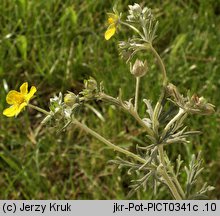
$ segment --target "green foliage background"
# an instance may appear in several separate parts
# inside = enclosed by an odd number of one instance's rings
[[[1,0],[0,9],[0,111],[6,107],[5,97],[9,89],[18,89],[21,84],[26,81],[37,87],[38,91],[33,103],[47,109],[50,97],[60,92],[71,90],[77,93],[82,89],[83,80],[91,75],[99,81],[103,81],[107,92],[112,95],[116,96],[120,87],[126,100],[133,95],[135,82],[129,72],[129,66],[119,58],[117,47],[117,40],[126,39],[129,32],[124,28],[110,41],[105,41],[103,35],[106,28],[106,12],[111,11],[114,3],[110,1],[96,0]],[[39,126],[43,116],[30,109],[15,118],[7,118],[0,114],[0,199],[126,199],[129,190],[128,186],[130,181],[136,177],[128,175],[126,170],[120,170],[108,161],[116,157],[115,153],[110,151],[101,143],[75,128],[58,135],[55,129]],[[174,162],[180,152],[187,164],[192,154],[202,150],[205,168],[197,184],[200,188],[204,180],[217,188],[209,195],[211,199],[220,199],[220,150],[219,146],[220,118],[219,113],[220,97],[219,93],[220,81],[220,0],[174,0],[154,1],[146,0],[137,2],[152,8],[159,22],[158,36],[155,42],[155,46],[166,64],[169,79],[184,92],[189,89],[205,97],[216,106],[216,114],[207,117],[199,116],[193,117],[188,121],[189,129],[200,130],[204,133],[195,137],[189,145],[176,145],[169,148],[168,152]],[[140,128],[126,115],[112,107],[104,104],[96,103],[92,104],[105,116],[105,123],[101,122],[90,110],[84,110],[81,114],[83,120],[92,128],[119,145],[132,151],[136,145],[144,136]],[[156,102],[160,88],[160,77],[158,69],[154,64],[154,60],[147,54],[150,67],[149,72],[142,82],[142,98],[149,98]],[[136,199],[171,199],[165,187],[160,188],[157,195],[153,195],[151,186],[146,192],[139,192],[131,198]],[[118,11],[127,12],[127,5],[136,2],[127,0],[118,0]],[[140,110],[144,116],[144,106],[140,106]],[[184,174],[181,181],[185,180]]]

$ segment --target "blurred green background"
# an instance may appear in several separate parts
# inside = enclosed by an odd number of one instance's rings
[[[107,93],[117,96],[119,88],[122,88],[124,98],[127,99],[133,96],[135,82],[129,72],[129,67],[119,56],[117,48],[117,40],[127,39],[128,30],[124,28],[110,41],[104,41],[104,32],[106,28],[106,12],[111,12],[114,1],[90,0],[1,0],[0,7],[0,107],[1,113],[6,106],[5,97],[9,89],[18,89],[23,82],[28,81],[30,85],[34,85],[38,88],[37,97],[31,102],[46,109],[49,103],[49,98],[56,94],[70,90],[77,93],[82,89],[83,80],[91,75],[99,81],[103,81]],[[125,169],[120,170],[108,161],[115,158],[116,154],[107,148],[101,143],[76,128],[57,134],[55,129],[39,125],[43,116],[33,110],[29,109],[15,118],[7,118],[0,114],[0,199],[125,199],[129,191],[129,183],[136,175],[128,175]],[[220,199],[220,150],[219,146],[220,118],[219,112],[220,98],[219,92],[220,82],[220,0],[170,0],[140,1],[118,0],[118,10],[123,12],[124,18],[127,11],[127,5],[136,2],[152,8],[159,22],[158,36],[155,42],[155,46],[165,62],[169,78],[183,93],[189,89],[205,97],[216,106],[216,113],[211,116],[193,116],[187,122],[189,130],[202,130],[202,135],[194,137],[189,145],[181,145],[170,146],[168,152],[174,162],[179,153],[183,155],[186,166],[192,154],[202,150],[204,159],[204,170],[197,184],[199,189],[205,181],[217,188],[209,194],[210,199]],[[122,147],[132,150],[139,141],[138,137],[142,130],[125,114],[111,106],[99,103],[91,104],[104,115],[105,122],[100,121],[90,110],[86,110],[81,114],[84,121],[92,128]],[[158,67],[154,65],[154,60],[147,54],[150,67],[149,72],[142,82],[142,98],[150,98],[154,103],[157,99],[160,88]],[[172,199],[166,189],[162,186],[155,197],[152,192],[150,185],[146,192],[139,192],[133,195],[132,199]],[[140,106],[140,111],[144,114],[144,106]],[[181,181],[185,181],[184,174]]]

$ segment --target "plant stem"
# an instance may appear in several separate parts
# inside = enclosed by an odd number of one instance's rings
[[[179,194],[174,183],[173,182],[170,178],[168,174],[167,175],[165,160],[164,158],[163,145],[161,145],[158,147],[159,151],[159,155],[160,161],[162,165],[161,170],[161,174],[164,179],[166,184],[169,188],[173,196],[176,200],[182,200],[182,198]]]
[[[136,77],[136,84],[135,99],[135,104],[134,108],[137,113],[138,107],[138,101],[139,93],[140,81],[140,77]]]
[[[84,124],[75,119],[74,118],[73,124],[74,124],[86,132],[93,136],[97,139],[102,142],[108,146],[112,149],[121,153],[125,154],[125,155],[134,159],[144,164],[147,162],[144,158],[142,158],[135,154],[122,148],[115,145],[88,127]],[[182,199],[177,190],[174,184],[168,175],[165,169],[165,168],[164,164],[161,171],[162,178],[163,177],[166,184],[169,188],[173,196],[176,200],[182,200]],[[165,162],[163,154],[163,146],[161,146],[160,145],[159,150],[161,161],[161,162],[163,165]],[[156,168],[153,166],[149,166],[148,164],[148,168],[151,169],[152,169]]]
[[[177,178],[175,174],[174,173],[173,178],[174,182],[177,187],[180,194],[184,199],[185,195],[185,194]]]
[[[166,184],[169,188],[173,196],[176,200],[182,200],[182,198],[179,193],[180,192],[183,197],[184,197],[184,193],[176,177],[176,175],[174,179],[175,185],[172,180],[169,176],[166,169],[166,163],[164,158],[163,145],[162,143],[158,148],[159,150],[159,155],[160,161],[162,165],[161,170],[161,174]],[[155,108],[154,115],[154,121],[155,123],[158,118],[159,114],[159,111],[161,107],[161,103],[164,97],[165,93],[165,88],[167,84],[168,81],[165,66],[160,56],[151,44],[150,43],[150,48],[152,52],[156,58],[160,68],[163,75],[163,91]],[[172,124],[183,114],[182,109],[167,125],[165,128],[165,131],[167,131]],[[157,134],[157,129],[158,129],[156,125],[154,125],[155,134]],[[145,47],[148,49],[149,45]],[[178,191],[179,188],[179,192]]]
[[[144,128],[145,128],[146,132],[150,135],[153,136],[154,133],[153,133],[152,129],[147,126],[142,120],[138,114],[134,109],[128,109],[120,99],[117,99],[111,96],[104,93],[100,93],[99,98],[100,99],[103,101],[109,102],[117,106],[121,107],[124,111],[129,113],[130,115],[134,117],[137,122]]]
[[[104,143],[112,149],[121,153],[125,154],[125,155],[134,159],[137,161],[141,162],[142,163],[146,163],[146,160],[143,158],[142,158],[135,154],[122,148],[118,146],[117,146],[106,139],[99,134],[94,131],[88,127],[84,124],[83,124],[77,120],[75,119],[74,118],[73,124],[74,124],[86,132],[93,136],[100,141]],[[152,166],[151,169],[153,168]]]
[[[122,24],[129,27],[130,28],[140,35],[143,40],[145,40],[145,37],[144,36],[138,29],[131,25],[125,22],[121,21],[120,20],[120,24]]]
[[[150,48],[157,60],[161,70],[163,74],[163,86],[166,86],[168,81],[167,79],[167,75],[165,67],[163,62],[160,56],[157,52],[152,45],[151,43],[149,47],[149,45],[145,47],[148,49],[150,46]]]
[[[50,115],[50,113],[43,109],[31,104],[28,104],[27,106],[36,110],[40,112],[45,114],[46,115]]]

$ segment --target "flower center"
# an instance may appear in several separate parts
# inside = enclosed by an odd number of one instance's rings
[[[15,98],[16,104],[20,104],[19,105],[23,103],[24,101],[25,103],[25,99],[24,95],[19,95]]]

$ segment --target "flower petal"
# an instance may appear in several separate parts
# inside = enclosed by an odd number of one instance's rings
[[[29,93],[26,95],[25,96],[25,100],[28,104],[29,101],[33,96],[37,90],[35,86],[32,86]]]
[[[28,83],[27,82],[23,83],[20,87],[20,92],[25,95],[28,94]]]
[[[105,39],[108,40],[115,34],[116,30],[116,26],[113,24],[111,25],[110,25],[105,33]]]
[[[9,92],[6,97],[6,102],[11,105],[14,104],[19,104],[23,102],[24,100],[24,95],[21,93],[14,90],[13,90],[9,91]]]
[[[26,102],[22,102],[24,103],[20,104],[17,110],[17,112],[15,116],[17,116],[22,110],[26,105],[27,107],[27,103]]]
[[[25,102],[23,102],[23,103],[19,105],[15,104],[17,105],[13,105],[3,111],[3,115],[8,116],[6,117],[11,117],[15,116],[16,117],[22,110],[26,105],[27,107],[27,103]]]
[[[19,105],[13,105],[3,111],[3,115],[7,116],[8,117],[12,117],[16,115],[17,114],[18,106]]]

